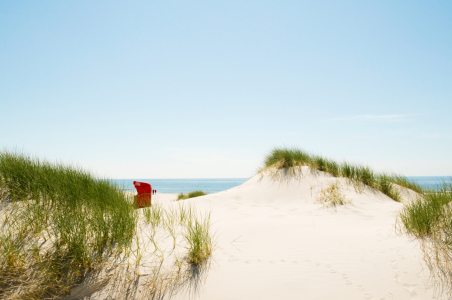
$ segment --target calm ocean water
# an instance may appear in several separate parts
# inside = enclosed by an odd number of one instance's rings
[[[152,189],[156,189],[158,193],[187,193],[196,190],[200,190],[210,194],[226,190],[240,185],[249,179],[246,178],[222,178],[218,179],[135,179],[137,181],[151,183]],[[133,179],[115,179],[111,180],[127,190],[135,190],[133,183]]]
[[[150,183],[153,189],[157,189],[158,192],[165,193],[187,193],[196,190],[200,190],[210,194],[226,190],[240,185],[249,179],[246,178],[222,178],[218,179],[114,179],[113,181],[126,190],[134,190],[133,183],[134,180]],[[419,184],[425,188],[433,188],[445,181],[450,182],[452,177],[439,176],[441,177],[435,177],[431,176],[427,177],[415,176],[417,177],[406,177],[409,179]]]
[[[449,184],[452,183],[452,177],[450,176],[421,176],[409,177],[407,176],[408,179],[413,181],[419,184],[421,187],[426,188],[437,188],[439,184],[440,185],[445,182]]]

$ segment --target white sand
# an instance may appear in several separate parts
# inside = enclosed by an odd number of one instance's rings
[[[218,232],[217,247],[212,259],[212,266],[203,283],[199,285],[196,292],[181,292],[172,299],[186,299],[189,293],[193,299],[394,299],[434,299],[432,290],[429,286],[429,270],[422,264],[422,256],[417,242],[395,232],[396,216],[403,205],[378,192],[366,190],[359,194],[344,178],[335,178],[321,172],[313,172],[304,166],[302,172],[296,179],[290,176],[255,176],[241,186],[219,193],[188,200],[194,202],[198,208],[211,210],[214,227]],[[340,207],[336,210],[332,208],[327,209],[315,201],[320,191],[334,181],[341,183],[341,191],[352,204]]]
[[[211,211],[213,227],[217,232],[217,246],[210,260],[210,268],[200,276],[196,276],[170,299],[258,299],[263,300],[288,299],[443,299],[434,297],[433,289],[429,287],[429,271],[422,262],[422,254],[417,243],[404,235],[396,233],[396,217],[403,205],[376,191],[365,189],[360,192],[344,178],[335,178],[326,173],[312,171],[306,166],[295,177],[279,172],[263,176],[257,175],[238,187],[219,193],[181,201],[188,204],[192,203],[200,210]],[[316,200],[323,189],[335,182],[339,183],[341,193],[353,203],[336,208],[326,208]],[[152,201],[170,206],[181,202],[173,202],[177,194],[158,194]],[[95,292],[89,299],[108,299]],[[406,192],[406,201],[412,200],[413,193]]]

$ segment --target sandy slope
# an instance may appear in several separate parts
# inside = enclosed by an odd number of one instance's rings
[[[418,244],[405,236],[396,234],[396,216],[403,205],[376,191],[353,186],[345,178],[335,178],[323,172],[313,171],[304,166],[295,176],[280,172],[257,175],[238,187],[219,193],[177,202],[175,194],[158,194],[152,201],[168,208],[182,204],[194,204],[200,211],[210,211],[214,229],[217,233],[217,246],[209,262],[210,266],[203,268],[201,273],[191,272],[187,279],[172,291],[176,293],[172,298],[168,292],[164,298],[179,299],[258,299],[262,300],[287,299],[434,299],[432,289],[428,287],[429,271],[422,263],[422,256]],[[112,294],[120,288],[112,280],[107,286],[98,288],[86,282],[74,289],[68,299],[118,299]],[[316,201],[322,190],[336,182],[340,185],[340,193],[353,203],[336,208],[326,208]],[[183,244],[173,249],[170,237],[159,235],[160,248],[168,250],[166,262],[170,271],[172,267],[171,258],[179,251],[184,252]],[[154,247],[148,246],[140,267],[140,273],[145,274],[147,266],[155,265],[155,252],[150,251]],[[405,201],[411,201],[416,194],[401,189]],[[142,244],[149,243],[146,233],[148,229],[144,228],[141,235]],[[145,292],[146,283],[141,285]],[[140,299],[149,299],[143,295]]]
[[[422,264],[421,255],[418,244],[395,232],[395,217],[403,205],[394,201],[378,192],[367,189],[359,192],[343,178],[335,178],[321,172],[313,172],[308,167],[304,167],[295,177],[281,173],[263,176],[257,175],[242,185],[224,192],[187,200],[194,203],[199,208],[212,211],[212,218],[217,234],[217,248],[213,256],[210,270],[197,286],[178,293],[172,299],[363,299],[433,299],[433,290],[428,288],[429,272]],[[352,204],[333,209],[324,207],[315,201],[321,190],[333,182],[340,182],[341,191]]]

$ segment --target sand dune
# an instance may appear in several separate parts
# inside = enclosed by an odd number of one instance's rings
[[[386,299],[434,299],[433,291],[429,286],[429,271],[422,263],[422,254],[417,243],[402,235],[396,233],[396,216],[403,205],[376,191],[354,186],[346,179],[333,177],[328,174],[304,167],[293,176],[278,171],[257,175],[238,187],[219,193],[188,200],[204,210],[211,210],[214,227],[217,231],[217,247],[211,260],[211,267],[201,284],[178,293],[172,299]],[[316,201],[324,189],[337,181],[341,194],[352,203],[334,208],[326,208]],[[404,197],[407,202],[413,197],[413,193],[405,190]]]
[[[193,272],[173,289],[167,290],[164,298],[179,299],[258,299],[262,300],[285,299],[435,299],[433,290],[429,285],[429,271],[422,262],[422,255],[418,243],[401,234],[396,234],[396,217],[403,205],[375,190],[354,185],[347,179],[334,177],[326,173],[312,170],[308,167],[303,167],[296,172],[288,174],[285,170],[273,171],[257,175],[238,187],[223,192],[176,202],[177,194],[158,194],[153,201],[168,208],[177,207],[182,203],[195,205],[201,211],[210,211],[217,242],[216,249],[201,273]],[[91,290],[90,284],[83,284],[73,290],[70,299],[81,299],[80,295],[91,295],[83,299],[117,299],[111,293],[117,292],[118,286],[111,282],[104,288]],[[337,186],[336,192],[340,194],[348,204],[328,208],[318,201],[333,184]],[[174,250],[168,237],[161,236],[160,247],[167,250],[167,269],[171,271],[171,258],[183,245]],[[141,262],[141,273],[146,273],[146,265],[152,265],[154,256],[150,251]],[[407,202],[417,197],[415,193],[399,187],[403,200]],[[147,288],[142,285],[143,292]]]

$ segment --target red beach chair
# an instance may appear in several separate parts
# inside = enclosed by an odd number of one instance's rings
[[[142,182],[134,181],[133,183],[137,191],[138,195],[135,196],[135,201],[138,208],[140,208],[147,207],[151,205],[151,194],[152,188],[150,184]]]

